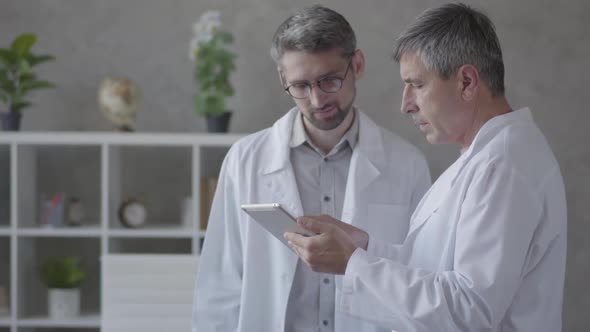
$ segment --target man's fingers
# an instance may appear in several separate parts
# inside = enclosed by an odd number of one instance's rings
[[[291,244],[299,247],[303,247],[305,245],[306,241],[306,237],[296,233],[291,232],[287,232],[283,234],[283,237]]]
[[[322,219],[315,217],[301,217],[297,219],[297,223],[303,228],[315,234],[319,234],[327,232],[330,228],[332,226],[320,220]]]

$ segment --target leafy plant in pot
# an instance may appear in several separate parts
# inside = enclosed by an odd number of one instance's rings
[[[73,318],[80,316],[80,286],[86,278],[86,273],[80,265],[77,257],[68,256],[62,257],[52,257],[46,260],[42,266],[41,271],[41,278],[48,288],[48,307],[49,317],[53,319]]]
[[[36,35],[28,33],[19,36],[13,41],[9,48],[0,48],[0,100],[6,109],[0,109],[0,115],[3,130],[12,131],[19,130],[22,111],[26,108],[32,106],[31,102],[26,99],[31,91],[41,89],[51,88],[55,85],[48,81],[38,79],[36,74],[32,70],[35,66],[56,59],[50,55],[36,55],[31,52],[31,48],[36,42]]]
[[[223,46],[233,42],[232,34],[221,29],[220,13],[216,11],[209,11],[204,13],[193,27],[194,36],[190,44],[190,58],[195,62],[194,75],[198,91],[194,98],[194,106],[197,113],[206,117],[208,132],[227,132],[232,112],[226,109],[226,98],[234,95],[234,90],[230,80],[230,75],[235,69],[235,54]]]

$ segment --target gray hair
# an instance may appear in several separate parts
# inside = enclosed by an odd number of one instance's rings
[[[286,51],[302,51],[312,53],[338,48],[343,49],[343,56],[351,56],[356,49],[356,39],[354,31],[346,19],[340,14],[328,8],[318,5],[305,8],[294,14],[285,20],[278,28],[273,38],[270,53],[277,65]]]
[[[435,71],[442,79],[447,79],[463,65],[468,64],[475,66],[478,70],[483,81],[488,85],[492,96],[504,95],[504,67],[500,45],[493,23],[485,14],[479,12],[464,4],[457,3],[455,4],[447,4],[437,8],[427,10],[418,17],[416,21],[405,30],[396,41],[393,53],[393,57],[396,62],[400,61],[402,56],[407,52],[416,53],[428,68]]]

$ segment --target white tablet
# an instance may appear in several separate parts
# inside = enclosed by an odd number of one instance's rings
[[[241,208],[264,228],[279,240],[288,246],[287,242],[282,235],[286,232],[291,232],[301,234],[307,236],[314,235],[302,228],[296,223],[296,219],[283,209],[279,203],[269,203],[267,204],[242,204]]]

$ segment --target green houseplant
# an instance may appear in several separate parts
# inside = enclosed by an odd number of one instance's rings
[[[55,85],[48,81],[38,79],[36,74],[33,71],[33,67],[46,62],[54,60],[54,57],[50,55],[36,55],[31,52],[31,48],[36,42],[36,35],[30,33],[26,33],[16,37],[9,48],[0,48],[0,101],[8,108],[1,113],[2,125],[4,130],[18,130],[20,126],[20,120],[22,116],[22,110],[31,106],[31,102],[26,99],[29,93],[33,90],[51,88]]]
[[[73,318],[80,315],[80,292],[79,287],[86,278],[86,273],[79,264],[78,258],[71,256],[66,256],[62,257],[51,257],[44,262],[41,268],[41,278],[48,288],[48,307],[49,317],[53,319]]]
[[[198,90],[194,98],[194,106],[197,113],[206,117],[209,131],[227,131],[227,127],[231,114],[226,108],[226,98],[234,94],[234,90],[229,77],[235,69],[235,59],[236,55],[225,47],[234,41],[232,34],[221,29],[220,13],[216,11],[209,11],[204,13],[194,25],[193,30],[194,35],[191,41],[190,58],[195,62],[194,77]],[[218,125],[219,120],[226,123]]]

